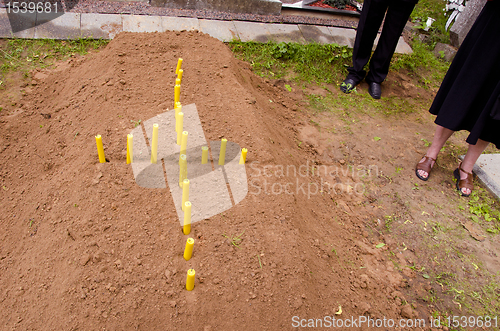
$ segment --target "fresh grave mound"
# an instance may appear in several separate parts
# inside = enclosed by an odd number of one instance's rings
[[[298,128],[308,119],[298,111],[303,104],[299,91],[292,93],[254,75],[247,64],[235,59],[227,46],[208,36],[195,32],[149,34],[121,33],[104,50],[81,58],[73,58],[52,70],[37,72],[17,111],[1,117],[0,137],[2,187],[1,191],[0,298],[2,309],[1,325],[18,329],[115,329],[168,330],[192,327],[197,330],[227,330],[243,326],[245,330],[289,329],[294,315],[303,318],[356,318],[361,315],[383,318],[417,317],[409,306],[400,306],[404,300],[397,288],[404,282],[393,266],[367,238],[363,223],[370,219],[370,210],[361,204],[366,198],[350,189],[361,181],[350,171],[313,172],[315,152],[306,145],[298,146]],[[244,200],[230,210],[194,224],[190,237],[182,235],[170,192],[166,189],[144,189],[135,184],[131,168],[126,162],[126,135],[139,123],[173,108],[174,72],[178,57],[184,58],[181,103],[196,105],[207,140],[218,140],[223,137],[249,149],[246,167],[250,191]],[[102,134],[108,163],[99,164],[94,137]],[[187,262],[182,256],[187,237],[195,238],[194,258]],[[196,269],[195,289],[189,292],[184,289],[188,268]],[[317,186],[325,182],[337,185],[333,191]]]

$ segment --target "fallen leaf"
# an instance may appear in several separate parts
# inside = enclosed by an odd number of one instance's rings
[[[341,315],[342,313],[342,308],[340,304],[338,310],[335,314],[336,315]]]
[[[376,245],[376,248],[381,248],[385,246],[385,243],[380,243]]]
[[[468,231],[471,236],[472,237],[476,240],[481,241],[479,242],[485,241],[486,237],[482,235],[481,236],[480,230],[477,229],[470,220],[465,220],[467,221],[462,222],[462,226]]]

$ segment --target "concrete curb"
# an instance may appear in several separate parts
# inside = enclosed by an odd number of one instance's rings
[[[29,14],[19,15],[19,20],[30,28],[13,33],[10,20],[6,8],[0,8],[0,38],[71,39],[86,37],[112,39],[120,32],[155,32],[193,30],[198,30],[222,41],[227,42],[233,40],[266,42],[270,40],[277,42],[317,43],[322,44],[334,43],[350,47],[354,44],[355,30],[347,28],[330,27],[298,24],[287,24],[265,23],[238,21],[226,21],[179,17],[121,14],[74,13],[68,12],[53,19],[45,14]],[[403,54],[411,54],[412,50],[401,37],[396,52]]]
[[[479,179],[486,187],[490,192],[496,196],[496,198],[500,200],[500,154],[482,154],[478,159],[478,160],[474,166],[473,171],[477,175]]]

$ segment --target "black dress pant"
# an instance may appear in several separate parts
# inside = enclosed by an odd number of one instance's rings
[[[353,79],[357,84],[365,78],[366,71],[363,69],[370,59],[369,72],[366,78],[367,83],[382,83],[385,79],[388,73],[391,59],[395,51],[397,44],[412,11],[415,5],[413,1],[395,0],[365,0],[358,25],[355,42],[353,50],[353,66],[348,68],[349,73],[347,77]],[[371,59],[370,58],[371,53],[376,36],[384,18],[385,15],[385,21],[379,41]]]

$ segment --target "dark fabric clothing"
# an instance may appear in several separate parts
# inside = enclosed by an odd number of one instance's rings
[[[353,79],[357,84],[365,78],[366,72],[363,68],[370,61],[369,68],[369,72],[365,79],[367,83],[375,82],[380,84],[384,81],[388,73],[391,59],[395,51],[397,44],[408,19],[415,5],[416,1],[388,0],[365,0],[359,21],[353,51],[353,66],[348,68],[348,78]],[[385,20],[380,38],[374,53],[370,60],[372,49],[376,37],[385,15]]]
[[[429,110],[433,114],[437,115],[435,123],[453,131],[466,130],[470,132],[466,141],[470,144],[475,145],[479,139],[493,143],[500,149],[500,0],[488,1],[463,42],[454,59]]]

